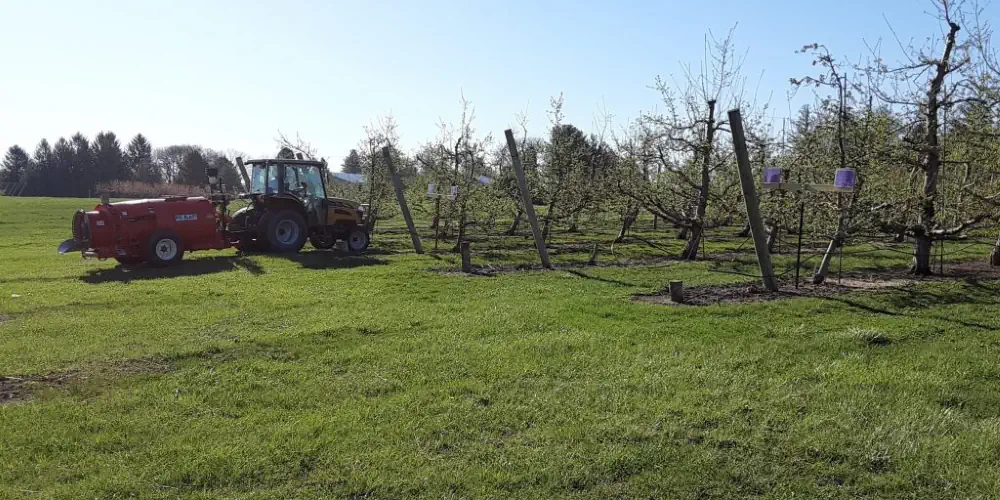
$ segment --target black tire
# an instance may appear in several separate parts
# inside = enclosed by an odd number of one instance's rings
[[[333,248],[337,240],[332,234],[319,234],[315,233],[309,236],[309,240],[312,246],[317,249],[326,250]]]
[[[367,249],[370,243],[370,234],[362,227],[357,227],[349,233],[346,239],[347,247],[348,251],[352,253],[358,253]]]
[[[308,232],[306,222],[300,214],[292,210],[282,210],[272,214],[265,214],[261,219],[261,226],[265,227],[267,241],[271,250],[280,253],[294,253],[299,251],[305,244]]]
[[[151,266],[158,267],[164,267],[181,262],[184,252],[183,243],[179,235],[175,232],[171,230],[160,230],[152,233],[147,241],[146,254],[146,260]]]

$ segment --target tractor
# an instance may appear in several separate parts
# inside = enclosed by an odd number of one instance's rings
[[[330,249],[341,239],[349,252],[361,252],[369,246],[370,237],[363,206],[353,201],[327,197],[324,181],[326,162],[297,159],[264,159],[247,161],[253,175],[249,175],[241,159],[236,159],[248,191],[235,198],[247,200],[247,205],[228,216],[228,206],[235,199],[224,191],[217,168],[208,168],[209,197],[166,196],[159,198],[111,203],[105,196],[93,211],[78,210],[72,220],[72,237],[59,245],[59,254],[79,250],[84,257],[114,258],[123,264],[130,265],[146,262],[154,266],[166,266],[179,262],[187,251],[234,247],[244,250],[285,253],[299,251],[308,239],[316,249]]]
[[[250,189],[242,197],[248,199],[248,206],[240,209],[233,215],[227,229],[233,244],[241,249],[253,251],[298,252],[308,240],[316,249],[330,249],[339,240],[345,242],[349,252],[360,252],[368,247],[370,240],[362,206],[354,201],[327,197],[324,180],[326,167],[324,162],[298,159],[270,159],[248,160],[245,165],[251,167],[248,176],[243,161],[237,161]]]

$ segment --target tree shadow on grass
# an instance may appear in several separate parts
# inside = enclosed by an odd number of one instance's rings
[[[573,270],[567,270],[566,272],[572,275],[582,278],[601,282],[626,287],[635,287],[638,285],[631,283],[610,278],[604,278],[585,273],[581,271]]]
[[[990,286],[973,279],[965,279],[966,286],[944,290],[935,288],[913,287],[902,288],[876,298],[860,300],[843,296],[833,296],[825,298],[869,313],[900,317],[932,319],[972,328],[992,331],[998,329],[1000,325],[994,325],[971,321],[953,316],[930,314],[920,311],[929,309],[935,306],[966,304],[988,306],[1000,306],[1000,296],[998,296],[996,286]]]

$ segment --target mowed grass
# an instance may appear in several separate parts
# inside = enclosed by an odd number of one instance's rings
[[[190,498],[613,497],[1000,497],[1000,284],[990,281],[931,282],[874,294],[700,307],[668,307],[632,302],[631,295],[659,290],[673,278],[689,286],[749,279],[707,270],[719,264],[664,262],[544,271],[510,271],[488,276],[462,276],[455,255],[417,255],[407,250],[405,234],[378,233],[370,255],[355,257],[309,251],[297,257],[237,256],[234,251],[190,253],[179,268],[124,271],[113,262],[82,261],[78,254],[56,255],[74,209],[93,207],[93,200],[0,198],[0,377],[61,376],[60,384],[34,384],[29,398],[0,405],[0,498]],[[532,263],[530,238],[511,238],[504,249],[478,242],[477,265]],[[660,251],[647,245],[631,243],[602,251],[602,261],[641,260]],[[560,234],[554,242],[556,262],[579,263],[589,259],[589,244],[574,253],[570,242],[587,238]],[[845,257],[845,268],[871,266],[873,257]],[[710,245],[709,253],[740,247],[737,240]],[[889,252],[879,265],[903,264],[906,259]]]

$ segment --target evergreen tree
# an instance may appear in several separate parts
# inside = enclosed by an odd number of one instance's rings
[[[348,155],[344,160],[341,167],[341,172],[354,174],[358,174],[362,173],[362,169],[363,167],[360,155],[356,149],[351,149]]]
[[[236,166],[226,156],[218,156],[211,161],[211,165],[219,170],[219,175],[226,190],[229,191],[238,190],[242,187],[241,177],[237,170]]]
[[[51,147],[47,140],[43,138],[36,147],[33,157],[33,169],[29,170],[28,177],[28,187],[26,193],[35,196],[51,196],[51,190],[50,185],[54,178],[53,163],[53,155]]]
[[[155,184],[161,182],[161,176],[156,164],[153,163],[152,147],[146,138],[140,133],[135,136],[128,144],[125,155],[127,170],[132,177],[137,180],[146,183]]]
[[[53,147],[52,165],[53,177],[48,186],[49,194],[53,196],[71,196],[72,194],[74,180],[71,175],[73,166],[73,149],[71,143],[64,138],[60,137]]]
[[[115,180],[129,180],[129,176],[125,165],[124,156],[119,142],[116,136],[113,132],[101,132],[96,136],[92,146],[93,157],[95,162],[96,181],[99,183]]]
[[[71,195],[79,197],[90,196],[97,178],[93,154],[91,149],[89,140],[78,131],[70,140],[73,151],[73,162],[71,172],[71,177],[73,180],[71,188]]]
[[[185,154],[181,162],[174,182],[181,184],[194,185],[202,185],[207,184],[207,177],[206,170],[210,165],[205,159],[201,152],[197,150],[192,150]]]
[[[9,148],[0,167],[0,183],[15,183],[21,181],[24,176],[31,170],[31,159],[25,150],[18,145],[14,145]]]

